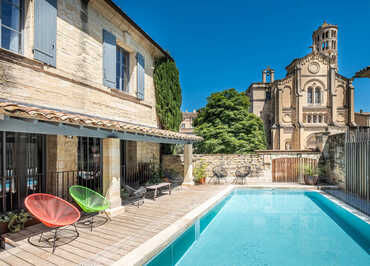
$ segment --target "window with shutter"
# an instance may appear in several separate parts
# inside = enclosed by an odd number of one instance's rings
[[[35,8],[34,15],[34,31],[34,55],[35,59],[39,60],[47,64],[52,66],[56,66],[56,38],[57,16],[57,0],[34,0],[34,7]]]
[[[103,84],[108,87],[111,88],[116,88],[116,38],[113,34],[106,30],[103,30]]]
[[[137,53],[137,95],[138,99],[142,100],[144,99],[145,89],[145,60],[144,56],[139,53]]]
[[[0,33],[1,47],[12,51],[18,53],[22,53],[22,46],[21,42],[22,40],[21,36],[22,28],[23,4],[23,0],[12,0],[14,1],[6,0],[0,0]]]
[[[117,89],[122,91],[129,92],[128,82],[129,80],[129,53],[122,48],[118,46],[117,45],[116,62],[116,87]]]

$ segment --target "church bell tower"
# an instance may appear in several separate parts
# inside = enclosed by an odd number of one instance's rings
[[[327,24],[329,23],[324,22],[317,30],[313,32],[312,39],[313,41],[312,48],[314,52],[318,52],[330,57],[331,61],[331,62],[337,69],[337,58],[338,54],[337,35],[338,29],[337,25]]]

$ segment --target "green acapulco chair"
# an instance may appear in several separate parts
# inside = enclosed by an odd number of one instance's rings
[[[89,213],[93,213],[97,212],[104,211],[104,212],[109,220],[111,220],[111,219],[106,212],[106,209],[110,207],[110,204],[108,200],[103,196],[97,192],[84,186],[74,185],[69,188],[69,192],[71,196],[81,208],[84,212]],[[92,232],[93,222],[93,215],[90,222],[91,224],[91,230]]]

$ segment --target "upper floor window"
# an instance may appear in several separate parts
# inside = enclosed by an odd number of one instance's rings
[[[181,126],[181,128],[185,128],[185,123],[182,123]]]
[[[1,47],[12,51],[18,53],[22,53],[21,44],[21,16],[22,18],[21,6],[22,0],[0,0],[1,10],[1,16],[0,20],[1,24]]]
[[[313,102],[313,88],[311,87],[309,87],[307,93],[307,103],[312,104]]]
[[[321,91],[319,87],[316,87],[315,90],[315,104],[320,104],[321,102]]]
[[[315,90],[311,87],[310,86],[307,90],[307,103],[310,104],[321,104],[321,97],[322,99],[321,93],[321,89],[318,87],[315,88]]]
[[[129,53],[122,48],[118,46],[117,45],[116,62],[116,88],[119,90],[127,92],[129,91],[128,83],[129,79]]]

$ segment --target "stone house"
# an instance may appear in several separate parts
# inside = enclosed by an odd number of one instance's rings
[[[182,121],[180,125],[180,131],[181,133],[190,134],[194,134],[193,120],[197,117],[198,114],[196,110],[193,110],[193,112],[187,112],[189,111],[183,112],[182,113]]]
[[[2,196],[0,212],[21,208],[25,195],[35,192],[53,193],[65,197],[68,193],[68,185],[83,184],[104,193],[110,199],[112,211],[121,209],[120,189],[128,169],[137,169],[139,164],[151,163],[159,165],[160,143],[184,143],[187,158],[191,158],[191,145],[198,137],[169,131],[161,130],[156,111],[155,96],[153,77],[154,63],[157,58],[166,57],[172,60],[171,56],[118,7],[111,0],[18,0],[10,1],[0,0],[1,7],[0,92],[0,170],[1,183],[0,192]]]
[[[355,125],[354,106],[354,89],[351,78],[344,77],[338,71],[337,57],[338,53],[338,26],[324,23],[312,34],[312,52],[301,58],[294,59],[286,68],[286,76],[278,81],[274,79],[274,69],[268,68],[262,71],[262,82],[252,83],[246,91],[251,101],[250,111],[263,119],[269,148],[279,150],[306,150],[322,150],[328,135],[343,132],[349,127]]]

